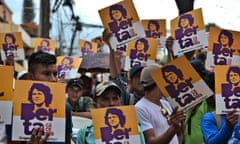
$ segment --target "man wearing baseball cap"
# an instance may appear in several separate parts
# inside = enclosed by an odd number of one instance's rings
[[[83,82],[80,78],[76,78],[74,79],[70,79],[68,83],[67,84],[66,90],[67,94],[67,102],[71,105],[72,113],[73,116],[78,116],[87,118],[91,118],[90,110],[94,108],[93,102],[92,98],[91,98],[87,96],[83,96]]]
[[[160,68],[160,65],[156,64],[150,64],[143,68],[143,69],[141,73],[140,80],[144,88],[145,93],[144,97],[137,102],[136,107],[139,122],[145,138],[146,143],[163,143],[178,144],[182,143],[183,127],[183,125],[185,117],[184,113],[176,108],[173,111],[170,104],[167,100],[163,98],[163,94],[162,93],[151,76],[151,72]]]
[[[98,108],[104,108],[109,107],[120,106],[121,104],[121,100],[120,98],[121,94],[121,90],[114,82],[110,81],[106,82],[102,82],[97,85],[95,90],[94,101],[96,105],[95,107]],[[94,133],[94,129],[93,124],[91,124],[81,128],[78,133],[77,139],[77,143],[80,144],[91,144],[95,143]],[[141,144],[145,144],[143,136],[141,132],[139,132],[142,140]]]

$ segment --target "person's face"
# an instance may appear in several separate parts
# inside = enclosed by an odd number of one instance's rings
[[[229,40],[227,36],[223,34],[220,36],[221,45],[222,44],[223,45],[227,45],[229,42]]]
[[[189,20],[186,18],[182,18],[180,21],[181,26],[184,28],[185,28],[189,26]]]
[[[152,23],[150,23],[149,27],[151,31],[157,30],[156,29],[156,25]]]
[[[239,74],[232,71],[228,74],[230,74],[230,80],[232,84],[238,84],[240,82],[240,78]]]
[[[80,88],[76,86],[72,86],[74,87],[69,87],[67,93],[68,91],[68,95],[69,101],[74,102],[78,102],[79,98],[82,96],[82,92],[81,88]]]
[[[33,72],[28,73],[30,74],[31,81],[32,80],[42,81],[57,82],[57,69],[55,64],[49,65],[44,65],[38,64],[36,67],[35,71]]]
[[[140,76],[141,72],[137,72],[134,76],[132,80],[132,86],[134,90],[135,92],[136,90],[136,93],[140,95],[144,95],[144,89],[140,81]]]
[[[136,46],[137,48],[137,50],[144,50],[144,43],[140,41],[138,41]]]
[[[67,66],[70,65],[70,60],[66,58],[63,60],[63,65]]]
[[[98,108],[110,107],[115,106],[119,106],[121,105],[120,96],[115,90],[110,90],[112,89],[108,90],[102,94],[102,95],[97,98],[96,103]]]
[[[90,50],[90,44],[86,43],[85,44],[85,48],[88,50]]]
[[[32,99],[34,104],[40,104],[44,103],[45,99],[45,96],[43,92],[36,89],[34,89],[32,93]]]
[[[48,43],[44,41],[42,41],[42,46],[44,47],[48,47]]]
[[[113,127],[118,125],[120,122],[118,115],[109,113],[108,116],[108,121],[111,127],[112,126]]]
[[[178,78],[176,74],[173,72],[165,72],[164,74],[168,81],[172,83],[175,83],[176,82]]]
[[[118,10],[112,10],[112,15],[115,20],[120,20],[122,16],[122,13]]]
[[[7,43],[13,43],[13,41],[11,37],[7,36],[6,39]]]

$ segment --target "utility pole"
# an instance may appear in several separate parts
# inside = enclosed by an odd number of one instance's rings
[[[40,0],[40,37],[47,38],[49,38],[50,24],[50,0]]]

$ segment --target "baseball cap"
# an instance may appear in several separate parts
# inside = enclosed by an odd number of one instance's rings
[[[144,66],[139,65],[132,67],[130,70],[130,78],[133,79],[133,78],[137,72],[138,72],[142,71],[143,67]]]
[[[153,63],[151,64],[150,64],[144,67],[141,73],[140,80],[140,81],[142,84],[144,88],[148,87],[154,84],[155,83],[153,79],[152,80],[151,72],[158,69],[158,68],[162,68],[161,67],[159,64]]]
[[[110,81],[106,81],[99,83],[96,87],[95,96],[98,97],[104,93],[107,89],[112,89],[116,90],[119,94],[121,94],[121,90],[120,89],[114,82]]]
[[[75,86],[81,88],[79,89],[83,89],[83,81],[79,78],[73,78],[75,79],[70,79],[67,84],[67,88],[69,88]]]

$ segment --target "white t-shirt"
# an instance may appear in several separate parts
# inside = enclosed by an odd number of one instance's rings
[[[143,132],[150,129],[154,129],[155,135],[158,136],[162,135],[169,127],[169,125],[167,121],[167,119],[163,114],[162,116],[161,108],[160,106],[153,103],[143,97],[143,98],[138,101],[135,106],[137,111],[138,120],[140,124],[141,128]],[[162,99],[159,101],[161,101],[163,108],[167,110],[170,115],[172,113],[172,109],[168,101]],[[178,139],[176,134],[171,141],[170,144],[178,144]]]

